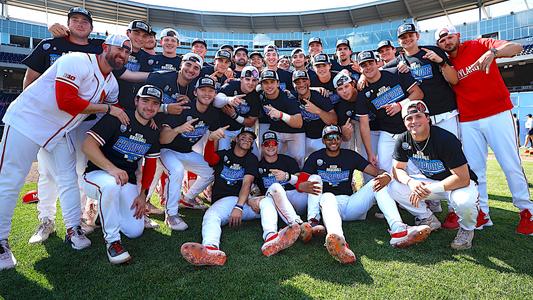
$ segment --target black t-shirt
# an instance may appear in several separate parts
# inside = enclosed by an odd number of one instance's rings
[[[334,77],[339,73],[336,71],[330,71],[331,75],[330,79],[328,82],[324,83],[319,80],[318,76],[314,70],[310,70],[308,73],[309,75],[311,87],[321,87],[331,92],[329,99],[333,105],[340,101],[340,97],[337,93],[333,83],[333,81]]]
[[[196,98],[190,102],[190,109],[185,110],[179,115],[164,115],[161,122],[162,126],[167,126],[171,128],[177,127],[189,120],[196,118],[198,119],[193,125],[195,129],[191,132],[185,132],[177,135],[171,143],[167,144],[162,144],[160,148],[167,148],[178,152],[185,153],[191,152],[194,145],[209,131],[213,131],[219,128],[218,123],[218,111],[213,106],[209,105],[207,111],[202,113],[197,110],[196,103]]]
[[[22,62],[24,64],[35,71],[42,74],[60,57],[65,54],[72,52],[81,52],[85,53],[98,54],[102,52],[102,43],[105,41],[101,39],[95,39],[89,38],[87,45],[81,45],[70,42],[67,38],[62,37],[60,38],[50,38],[42,40]]]
[[[437,126],[431,126],[429,139],[422,142],[415,142],[412,138],[409,132],[402,133],[396,141],[393,157],[396,161],[405,162],[411,160],[426,177],[435,180],[442,180],[451,175],[450,170],[461,166],[468,163],[462,150],[461,142],[451,133]],[[470,179],[477,182],[477,177],[469,167]]]
[[[431,115],[437,115],[442,113],[451,111],[457,108],[455,95],[452,89],[444,77],[440,70],[439,64],[433,62],[422,57],[427,53],[423,50],[421,50],[412,56],[402,54],[392,61],[388,63],[385,67],[396,67],[401,60],[410,67],[410,72],[413,78],[419,82],[421,88],[424,93],[424,100],[427,105]],[[443,50],[435,46],[425,46],[423,47],[433,51],[447,62],[450,63],[447,56]]]
[[[244,117],[258,117],[261,109],[261,106],[259,98],[259,93],[254,90],[246,95],[243,99],[242,103],[235,108],[238,115]],[[242,82],[239,80],[232,80],[223,86],[219,91],[229,97],[235,96],[243,93],[240,87]],[[231,126],[227,129],[231,131],[242,129],[241,128],[245,126],[234,120],[220,110],[220,126],[230,125]]]
[[[181,95],[185,95],[191,100],[195,98],[194,93],[195,88],[196,80],[191,81],[188,86],[178,86],[177,80],[178,76],[178,72],[174,71],[157,71],[149,74],[146,83],[157,86],[163,90],[163,104],[177,103],[177,98]]]
[[[275,177],[271,172],[272,169],[276,169],[287,172],[293,175],[301,171],[300,170],[298,164],[294,158],[282,154],[278,154],[278,158],[276,162],[272,163],[267,162],[264,158],[259,162],[258,170],[259,174],[256,178],[256,183],[264,196],[267,190],[272,184],[277,182],[283,186],[286,191],[294,189],[294,186],[289,183],[289,181],[277,181]]]
[[[353,80],[358,81],[360,77],[361,74],[358,72],[353,70],[352,67],[353,63],[351,63],[345,66],[341,65],[338,61],[332,61],[331,68],[331,70],[339,72],[343,70],[348,70],[346,71],[350,72],[350,76]]]
[[[353,120],[357,120],[359,119],[356,113],[356,101],[352,102],[351,102],[341,99],[335,106],[335,111],[337,115],[337,122],[340,126],[344,125],[348,118],[352,119]]]
[[[306,101],[301,99],[296,98],[298,99],[300,111],[304,122],[303,125],[306,135],[306,137],[313,139],[321,138],[322,130],[326,125],[320,117],[319,115],[309,112],[305,110]],[[311,90],[311,96],[309,100],[311,102],[319,108],[324,111],[328,112],[333,109],[333,105],[331,104],[330,100],[324,97],[318,92]]]
[[[330,192],[336,195],[353,195],[353,190],[351,184],[352,182],[354,170],[362,171],[368,166],[369,162],[356,152],[346,149],[340,149],[339,155],[335,157],[329,157],[326,153],[326,149],[320,149],[320,150],[313,152],[306,160],[302,171],[311,174],[316,174],[320,176],[323,182],[323,192]]]
[[[232,149],[227,149],[225,150],[221,150],[216,152],[220,158],[218,164],[214,166],[214,171],[215,177],[212,196],[213,201],[215,201],[228,196],[238,196],[241,188],[243,180],[245,175],[251,175],[257,178],[258,170],[258,161],[256,156],[249,151],[244,157],[239,157],[234,154]]]
[[[208,66],[206,66],[202,67],[199,77],[210,76],[215,72],[213,64]],[[226,75],[222,75],[221,77],[216,77],[215,85],[215,89],[218,93],[219,92],[221,88],[225,83],[227,79],[228,79]]]
[[[148,60],[153,56],[141,49],[139,52],[131,52],[128,61],[122,69],[113,71],[113,73],[117,79],[119,87],[119,104],[125,109],[134,111],[135,109],[134,97],[135,97],[138,90],[145,83],[138,83],[125,81],[118,78],[127,70],[135,72],[152,72],[152,67],[148,65]]]
[[[130,121],[130,125],[122,125],[116,117],[107,114],[92,127],[88,132],[101,146],[101,150],[106,158],[110,161],[117,167],[127,172],[128,176],[128,183],[137,184],[135,173],[139,165],[139,159],[146,157],[159,157],[160,148],[159,141],[159,130],[155,130],[151,128],[149,122],[147,125],[143,125],[136,120],[134,112],[130,111],[126,111]],[[101,169],[89,160],[85,173]]]
[[[263,115],[266,119],[270,125],[269,129],[281,133],[300,133],[304,132],[304,128],[293,128],[288,125],[280,119],[276,118],[273,119],[268,116],[265,106],[270,105],[280,111],[290,115],[300,114],[300,109],[296,99],[292,94],[290,97],[284,92],[280,90],[278,97],[273,100],[268,99],[261,91],[260,95],[260,100],[262,105]]]
[[[278,68],[276,72],[277,72],[279,79],[279,84],[280,88],[282,91],[286,90],[293,91],[294,89],[293,83],[292,80],[292,73],[288,71]]]
[[[147,60],[147,65],[151,67],[153,72],[154,71],[178,71],[180,68],[181,60],[182,58],[179,54],[175,57],[167,57],[162,54],[158,54],[153,56]]]
[[[380,130],[388,132],[392,134],[399,134],[406,130],[401,117],[401,111],[393,116],[387,115],[384,106],[388,104],[399,102],[408,97],[408,89],[417,83],[409,73],[399,73],[397,68],[380,70],[381,74],[381,78],[377,82],[371,83],[368,86],[358,93],[358,98],[356,102],[356,110],[358,115],[370,115],[370,113],[376,114],[376,126],[375,130]]]

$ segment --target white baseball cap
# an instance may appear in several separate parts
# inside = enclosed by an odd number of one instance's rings
[[[335,89],[345,84],[353,81],[351,77],[344,72],[341,71],[335,76],[333,80],[333,84]]]
[[[402,105],[402,109],[401,113],[402,119],[405,119],[409,115],[421,112],[429,115],[429,111],[426,104],[423,101],[419,100],[410,100],[404,105]]]
[[[442,38],[446,36],[451,34],[455,34],[459,33],[456,28],[452,25],[447,25],[445,26],[440,28],[435,31],[435,40],[438,41]]]
[[[190,61],[196,63],[201,67],[203,67],[203,59],[197,54],[190,52],[183,55],[182,60],[183,61]]]
[[[131,50],[131,47],[126,45],[125,46],[125,42],[130,41],[130,43],[131,43],[130,39],[127,36],[115,34],[110,34],[112,35],[107,36],[104,43],[111,46],[115,46],[123,48],[126,48]]]

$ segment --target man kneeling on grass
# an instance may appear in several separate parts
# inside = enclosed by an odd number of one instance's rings
[[[83,188],[88,197],[98,200],[99,213],[109,261],[113,264],[127,263],[131,258],[128,252],[123,248],[120,238],[120,231],[129,238],[135,238],[142,235],[144,227],[144,216],[146,208],[146,195],[154,175],[156,163],[160,151],[158,130],[151,128],[151,120],[158,113],[164,92],[156,86],[146,85],[139,90],[135,99],[135,112],[127,111],[130,121],[129,125],[122,125],[118,119],[107,114],[90,130],[82,148],[89,160],[84,179]],[[142,181],[142,185],[139,191],[135,174],[141,158],[145,158]]]
[[[224,132],[218,130],[212,133],[206,146],[204,155],[210,166],[214,167],[215,177],[212,199],[214,203],[205,213],[202,225],[202,244],[189,242],[182,245],[181,254],[188,262],[194,265],[224,265],[226,261],[226,254],[219,249],[222,225],[239,226],[243,220],[261,219],[264,243],[261,249],[265,256],[270,256],[290,246],[298,239],[300,232],[300,226],[295,223],[277,232],[277,214],[273,201],[259,201],[260,213],[256,213],[247,203],[250,194],[251,186],[258,173],[258,164],[257,157],[251,153],[252,145],[256,137],[252,128],[243,127],[229,149],[214,151],[214,141],[224,137]]]

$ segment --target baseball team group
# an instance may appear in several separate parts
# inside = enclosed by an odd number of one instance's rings
[[[261,252],[269,257],[300,241],[325,238],[326,251],[343,265],[356,262],[356,256],[350,248],[343,231],[343,221],[365,220],[374,205],[375,216],[387,222],[391,247],[403,248],[420,243],[441,227],[458,232],[449,247],[458,250],[471,249],[475,231],[493,225],[489,212],[486,170],[489,145],[505,174],[514,204],[520,212],[516,233],[533,236],[533,206],[518,150],[510,96],[494,59],[514,56],[522,50],[521,44],[487,38],[463,41],[459,32],[449,25],[436,30],[434,45],[419,45],[420,36],[414,24],[405,23],[397,28],[397,41],[382,40],[374,49],[353,53],[348,39],[338,39],[334,56],[324,53],[320,37],[308,39],[308,54],[301,48],[294,49],[290,56],[280,56],[276,45],[267,45],[259,51],[240,46],[222,45],[211,62],[206,62],[207,41],[194,38],[189,54],[177,55],[180,37],[177,31],[169,27],[156,34],[145,20],[132,20],[124,35],[110,34],[103,40],[89,37],[93,29],[92,14],[83,7],[73,7],[68,13],[67,25],[55,24],[48,28],[54,37],[42,40],[22,62],[27,66],[22,93],[11,103],[3,119],[5,126],[0,147],[0,270],[14,268],[17,262],[8,242],[14,210],[33,162],[38,160],[38,190],[25,196],[37,199],[39,225],[28,243],[43,243],[55,229],[56,202],[59,198],[66,230],[65,242],[77,251],[92,246],[86,235],[100,225],[108,258],[111,264],[122,264],[132,260],[120,237],[139,238],[145,229],[159,226],[148,215],[165,213],[165,226],[180,232],[189,227],[179,209],[204,209],[201,243],[189,242],[181,244],[181,256],[192,265],[224,265],[227,258],[220,245],[223,226],[237,227],[247,220],[260,219],[263,242]],[[442,211],[442,202],[449,211],[442,223],[433,213]],[[149,202],[154,193],[158,191],[163,210]],[[354,170],[362,172],[363,182],[355,184]],[[403,221],[399,207],[415,218]],[[154,52],[159,43],[163,53]]]

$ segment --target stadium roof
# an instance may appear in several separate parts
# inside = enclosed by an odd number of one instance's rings
[[[91,11],[95,20],[114,24],[127,25],[132,19],[144,19],[153,24],[173,26],[177,28],[218,32],[224,31],[260,33],[265,32],[273,32],[310,31],[343,27],[356,27],[363,24],[384,22],[395,19],[410,18],[417,20],[422,20],[471,9],[504,1],[505,0],[396,0],[368,1],[355,6],[330,8],[311,11],[270,13],[236,13],[194,10],[154,5],[124,0],[105,1],[101,0],[0,0],[10,5],[57,14],[65,14],[72,6],[83,6]]]

